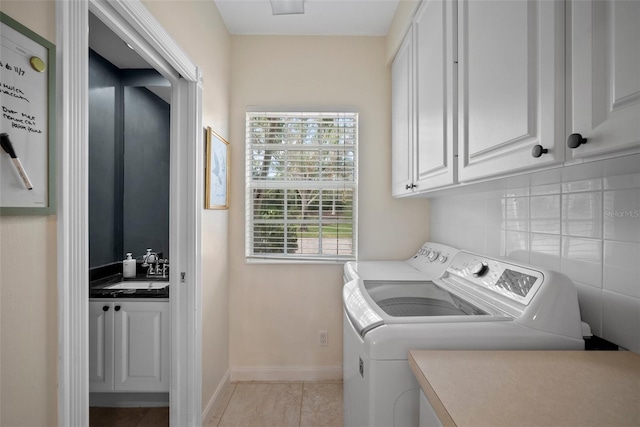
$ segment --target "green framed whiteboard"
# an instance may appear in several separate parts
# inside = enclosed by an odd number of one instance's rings
[[[54,45],[7,15],[0,11],[0,108],[2,114],[0,118],[0,134],[2,134],[2,149],[0,149],[0,215],[49,215],[55,213],[55,107],[56,99],[55,90],[56,54]]]

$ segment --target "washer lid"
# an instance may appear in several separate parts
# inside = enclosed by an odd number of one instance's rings
[[[343,299],[345,307],[345,311],[355,330],[362,337],[369,331],[384,324],[383,318],[379,316],[377,312],[371,308],[370,304],[365,299],[358,285],[358,280],[354,280],[345,284],[343,291]]]

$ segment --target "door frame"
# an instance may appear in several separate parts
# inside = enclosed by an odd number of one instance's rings
[[[88,327],[88,143],[88,14],[90,10],[172,83],[170,210],[171,351],[170,426],[202,426],[201,374],[202,370],[201,339],[201,215],[203,188],[202,164],[203,142],[202,119],[202,77],[200,71],[139,0],[78,0],[56,2],[57,60],[57,120],[58,124],[57,147],[57,173],[58,205],[57,209],[58,357],[58,426],[87,426],[89,421]]]

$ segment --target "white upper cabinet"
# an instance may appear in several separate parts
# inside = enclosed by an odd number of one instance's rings
[[[489,1],[459,0],[458,5],[458,103],[459,132],[458,137],[458,180],[462,182],[548,167],[564,161],[564,48],[564,2],[543,0],[533,1]]]
[[[640,1],[596,1],[580,0],[571,2],[571,87],[572,97],[569,134],[580,134],[587,142],[578,146],[581,137],[574,136],[573,144],[576,148],[567,147],[567,161],[582,161],[640,152]]]
[[[409,31],[398,51],[392,65],[392,196],[399,196],[411,192],[413,183],[413,147],[414,139],[413,100],[413,93],[412,51],[413,47],[411,30]]]
[[[396,56],[392,66],[392,195],[399,196],[418,193],[454,184],[456,175],[455,112],[455,68],[454,55],[456,39],[455,2],[438,0],[425,0],[417,12],[412,25]]]
[[[640,153],[640,0],[512,0],[423,0],[413,20],[411,28],[395,59],[392,70],[393,128],[393,196],[399,196],[431,192],[463,183],[499,178],[578,163]]]
[[[422,4],[415,17],[413,25],[415,52],[415,100],[417,124],[414,153],[415,159],[414,183],[416,192],[447,186],[455,183],[457,166],[455,156],[457,150],[455,138],[455,72],[456,28],[455,13],[456,3],[451,1],[426,0]]]

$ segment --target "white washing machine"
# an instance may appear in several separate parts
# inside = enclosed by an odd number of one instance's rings
[[[402,262],[383,262],[347,263],[344,270],[346,283],[343,289],[344,317],[344,427],[386,427],[417,426],[419,415],[419,386],[408,365],[407,356],[410,349],[456,350],[529,349],[584,350],[576,288],[565,275],[507,260],[500,260],[427,242],[413,258]]]

